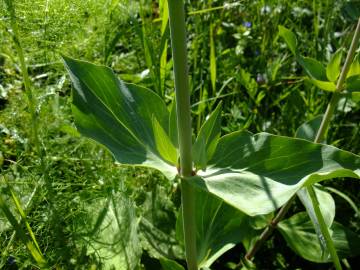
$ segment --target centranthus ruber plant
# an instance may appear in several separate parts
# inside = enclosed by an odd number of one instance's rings
[[[360,157],[349,152],[324,144],[320,144],[321,140],[311,142],[303,138],[292,138],[265,133],[253,134],[247,131],[239,131],[221,136],[221,104],[214,110],[203,124],[194,141],[192,141],[192,130],[188,76],[184,4],[182,0],[168,0],[170,30],[175,88],[176,111],[168,108],[164,101],[154,92],[143,87],[121,81],[109,68],[65,57],[64,61],[74,86],[73,99],[73,112],[77,128],[82,134],[95,140],[107,147],[117,161],[122,164],[151,167],[163,173],[169,181],[179,181],[181,185],[181,198],[182,204],[178,219],[179,241],[184,243],[188,270],[195,270],[208,267],[220,256],[238,243],[245,242],[249,243],[249,238],[254,236],[254,224],[266,224],[269,216],[276,210],[284,205],[299,192],[307,191],[309,195],[304,195],[309,214],[315,213],[316,219],[309,219],[306,213],[300,213],[281,224],[280,229],[285,238],[301,257],[306,246],[292,244],[294,238],[307,226],[312,227],[310,220],[317,221],[321,231],[318,235],[325,235],[325,249],[329,250],[331,256],[322,256],[321,262],[333,260],[339,270],[341,266],[336,251],[341,251],[340,258],[359,253],[360,247],[349,244],[353,241],[358,241],[359,237],[333,221],[333,216],[327,213],[322,203],[330,200],[328,196],[314,184],[324,180],[342,177],[360,178]],[[168,269],[182,269],[177,263],[164,259],[163,268]],[[317,242],[317,237],[314,232],[313,253],[320,254],[322,245]],[[335,241],[332,242],[328,228],[331,228]],[[250,255],[244,260],[245,265],[249,264]],[[246,246],[251,251],[251,245]],[[346,235],[353,235],[352,239]]]

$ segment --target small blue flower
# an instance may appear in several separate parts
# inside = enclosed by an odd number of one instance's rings
[[[16,263],[15,258],[13,256],[9,256],[7,260],[7,264],[10,266],[17,264]]]
[[[252,23],[250,22],[243,22],[242,25],[247,28],[251,28],[252,27]]]

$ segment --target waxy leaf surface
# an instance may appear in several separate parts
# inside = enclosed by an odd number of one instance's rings
[[[199,267],[210,267],[213,262],[223,254],[245,239],[249,232],[252,229],[249,224],[249,217],[245,215],[245,214],[212,195],[199,189],[195,189],[196,207],[195,211],[197,234],[197,254]],[[177,223],[177,232],[179,240],[183,241],[182,219],[181,210]]]
[[[174,160],[174,153],[177,149],[169,149],[164,153],[164,145],[159,144],[163,135],[168,134],[169,120],[169,113],[163,100],[157,95],[148,89],[131,84],[124,84],[109,68],[71,59],[64,56],[65,64],[68,70],[75,89],[73,93],[73,110],[76,126],[82,134],[95,140],[106,146],[114,156],[117,161],[123,164],[141,165],[155,168],[161,171],[170,179],[174,178],[177,172],[175,165],[170,163]],[[158,125],[162,126],[162,130],[155,130]],[[165,147],[172,147],[168,143]],[[166,142],[170,141],[166,137]]]
[[[323,180],[339,177],[347,177],[360,178],[360,157],[351,153],[326,145],[312,143],[304,140],[261,133],[254,135],[248,132],[234,132],[219,139],[218,145],[213,157],[209,162],[206,172],[200,171],[197,176],[188,178],[189,183],[195,186],[213,194],[227,203],[249,215],[265,214],[275,210],[285,203],[302,187]]]
[[[286,220],[281,221],[278,225],[278,228],[280,232],[286,240],[290,247],[298,254],[302,257],[310,261],[316,262],[318,263],[329,262],[332,260],[328,257],[323,257],[321,248],[318,239],[318,237],[314,230],[313,225],[309,218],[305,212],[301,212]],[[334,222],[331,227],[333,241],[338,254],[340,258],[343,258],[360,254],[360,236],[351,231],[339,223]]]

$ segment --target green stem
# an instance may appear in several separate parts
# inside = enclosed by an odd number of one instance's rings
[[[196,237],[195,208],[195,200],[192,187],[186,182],[188,177],[191,177],[193,169],[192,166],[192,137],[190,107],[190,96],[188,76],[186,41],[185,14],[183,0],[169,0],[168,3],[172,51],[174,66],[175,87],[176,97],[176,104],[178,131],[180,155],[180,168],[182,195],[182,200],[183,222],[186,257],[188,270],[197,270]]]
[[[341,270],[342,268],[335,246],[332,239],[325,221],[321,212],[320,205],[316,196],[315,190],[314,189],[312,185],[311,185],[307,187],[306,188],[311,199],[315,214],[320,227],[320,229],[326,243],[327,248],[333,261],[334,265],[337,270]]]
[[[38,155],[41,157],[41,151],[39,139],[38,134],[38,124],[36,112],[36,104],[31,87],[30,80],[25,60],[23,51],[19,37],[19,33],[18,26],[16,22],[16,18],[15,9],[13,5],[13,0],[5,0],[10,17],[11,27],[14,35],[12,35],[17,53],[19,58],[20,63],[20,67],[23,78],[24,85],[25,91],[28,101],[29,109],[31,117],[32,123],[32,138]]]
[[[353,60],[354,56],[360,36],[360,17],[358,22],[353,38],[348,54],[336,86],[337,91],[334,92],[329,103],[314,142],[317,143],[321,142],[325,136],[337,104],[341,96],[340,92],[342,91],[345,80],[350,67]],[[245,256],[246,259],[251,260],[259,249],[272,233],[277,225],[283,218],[290,208],[290,207],[295,197],[294,195],[280,210],[252,247]],[[318,220],[328,248],[337,270],[342,268],[327,227],[325,224],[316,196],[310,196],[315,193],[312,186],[307,188]]]
[[[347,75],[354,57],[355,51],[356,51],[360,36],[360,18],[359,18],[355,32],[349,50],[348,54],[346,59],[336,86],[336,90],[333,94],[324,116],[321,124],[314,142],[318,143],[321,142],[326,133],[338,101],[340,97],[339,93],[343,90],[343,86]]]
[[[360,36],[360,17],[358,22],[349,51],[336,86],[336,90],[333,94],[329,103],[316,137],[314,141],[316,143],[320,143],[325,136],[336,107],[341,95],[339,94],[343,89],[344,83],[354,57],[357,46]],[[319,204],[316,194],[312,185],[307,187],[308,192],[320,227],[321,232],[325,239],[326,245],[334,264],[335,268],[338,270],[342,270],[341,264],[328,228],[324,220]]]

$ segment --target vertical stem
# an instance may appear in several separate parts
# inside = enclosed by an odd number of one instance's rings
[[[349,51],[336,86],[336,90],[333,94],[329,103],[321,124],[316,136],[314,142],[318,143],[321,142],[327,131],[332,117],[334,113],[337,104],[340,98],[340,92],[342,91],[345,80],[350,67],[353,60],[354,56],[360,36],[360,17],[358,22]],[[342,269],[339,258],[336,251],[334,244],[326,224],[323,217],[316,194],[312,185],[311,185],[306,188],[310,197],[317,219],[319,223],[321,232],[325,239],[326,245],[329,251],[335,267],[338,270]]]
[[[336,86],[336,90],[333,94],[327,108],[314,142],[317,143],[321,142],[325,136],[337,104],[341,96],[340,93],[342,91],[345,80],[350,67],[353,60],[354,56],[360,36],[360,18],[359,18],[349,51]],[[327,227],[326,226],[322,215],[316,195],[312,186],[308,186],[307,189],[310,197],[318,220],[325,238],[336,269],[341,269],[341,265],[331,238]],[[293,196],[281,209],[259,238],[245,256],[248,260],[252,259],[257,251],[268,238],[271,234],[277,225],[285,215],[290,208],[290,206],[296,196]]]
[[[18,26],[16,22],[16,18],[15,9],[13,5],[13,0],[5,0],[6,5],[8,10],[10,14],[11,27],[13,32],[12,36],[14,41],[16,50],[19,58],[21,71],[23,77],[23,81],[26,95],[27,96],[30,113],[32,121],[32,138],[38,155],[41,157],[41,152],[39,139],[38,134],[38,123],[36,113],[36,106],[35,101],[31,87],[29,76],[25,60],[23,51],[19,37],[19,33]]]
[[[176,96],[176,104],[178,131],[180,154],[180,171],[181,177],[182,199],[183,222],[186,257],[189,270],[197,270],[196,239],[195,208],[195,201],[193,188],[187,182],[186,178],[192,176],[192,157],[191,153],[192,141],[192,137],[190,109],[190,96],[188,76],[186,41],[185,14],[183,0],[168,0],[172,52],[174,65],[175,88]]]
[[[356,51],[360,36],[360,19],[359,17],[355,32],[349,50],[348,54],[346,59],[336,86],[336,90],[332,97],[330,102],[328,106],[321,124],[314,142],[318,143],[322,141],[322,139],[326,133],[332,116],[334,112],[335,108],[340,97],[339,93],[343,90],[343,86],[347,75],[354,57],[355,51]]]

